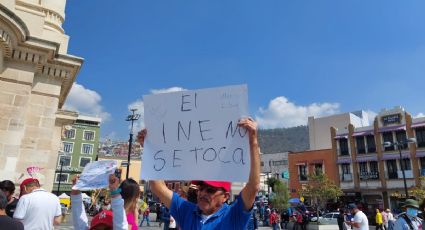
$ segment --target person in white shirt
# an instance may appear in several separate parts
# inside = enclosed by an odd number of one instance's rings
[[[26,230],[49,230],[53,229],[53,224],[58,225],[61,221],[61,208],[59,198],[53,194],[41,188],[38,180],[33,178],[28,178],[22,182],[21,187],[25,190],[25,194],[20,198],[18,203],[13,217],[23,223]]]
[[[369,230],[369,225],[367,217],[362,211],[358,209],[358,207],[354,204],[350,204],[349,203],[348,208],[354,217],[352,221],[347,221],[346,223],[351,226],[353,226],[353,229],[356,230]]]

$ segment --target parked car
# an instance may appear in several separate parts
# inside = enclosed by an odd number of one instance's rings
[[[337,212],[330,212],[332,213],[327,213],[320,217],[319,218],[319,223],[322,224],[328,224],[337,225],[337,220],[339,213]]]

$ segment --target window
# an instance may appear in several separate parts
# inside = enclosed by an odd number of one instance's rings
[[[93,152],[93,145],[91,144],[83,144],[82,147],[82,153],[85,154],[92,154]]]
[[[340,149],[340,155],[349,155],[348,144],[348,143],[347,139],[343,138],[341,139],[339,139]]]
[[[323,165],[321,164],[314,164],[314,169],[316,174],[318,175],[323,173]]]
[[[386,165],[387,163],[387,167],[388,177],[390,179],[396,179],[398,178],[397,167],[396,160],[387,160]]]
[[[356,136],[356,140],[357,152],[358,154],[362,154],[366,153],[365,147],[365,143],[364,138],[363,136],[358,136],[357,138]]]
[[[80,159],[80,163],[79,165],[80,167],[84,167],[89,163],[91,162],[91,158],[87,157],[81,157]]]
[[[379,172],[378,164],[379,163],[375,161],[371,161],[370,163],[369,161],[370,172]]]
[[[359,165],[359,169],[360,173],[365,172],[367,172],[367,162],[360,162]]]
[[[68,129],[70,130],[65,130],[65,138],[72,139],[76,138],[75,137],[75,131],[77,130],[73,129]]]
[[[272,164],[273,166],[288,165],[288,160],[282,160],[278,161],[273,161]]]
[[[350,164],[341,164],[341,169],[343,174],[351,174]]]
[[[404,158],[406,159],[403,159],[399,162],[403,165],[401,165],[402,167],[401,169],[407,170],[411,170],[411,168],[410,159],[408,158]]]
[[[63,142],[63,151],[66,153],[72,153],[73,151],[73,145],[75,144],[68,142]]]
[[[397,142],[401,143],[400,142],[404,144],[401,145],[401,149],[407,149],[408,147],[406,133],[406,131],[402,130],[401,131],[397,131],[396,134],[396,136]]]
[[[425,169],[425,157],[421,157],[420,160],[421,169]]]
[[[367,145],[368,153],[372,153],[376,152],[376,150],[375,139],[373,135],[367,135],[366,137]]]
[[[386,132],[382,133],[383,138],[383,142],[389,142],[393,143],[394,142],[393,137],[393,136],[392,132]],[[383,150],[388,151],[392,151],[394,150],[394,146],[388,146],[390,147],[385,147],[385,149]]]
[[[56,175],[55,182],[58,183],[60,182],[58,181],[63,182],[68,182],[69,174],[63,173],[61,174],[57,173]]]
[[[61,160],[63,163],[62,163],[63,165],[61,166],[71,166],[71,156],[66,156],[62,155],[60,156],[59,157],[58,166],[62,165],[61,164]]]
[[[421,128],[416,128],[415,130],[417,142],[417,146],[420,147],[418,148],[425,147],[425,127],[419,127]]]
[[[94,132],[92,131],[84,131],[84,140],[94,140]]]
[[[299,172],[299,180],[302,181],[307,181],[307,172],[306,165],[300,165],[298,166]]]

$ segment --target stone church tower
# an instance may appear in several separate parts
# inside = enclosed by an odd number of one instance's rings
[[[27,169],[33,166],[42,168],[36,176],[46,190],[51,191],[57,162],[57,158],[63,127],[75,120],[75,114],[60,110],[61,109],[83,62],[82,58],[67,54],[69,36],[66,35],[62,27],[64,21],[66,0],[0,0],[0,180],[9,179],[17,184],[29,176]]]

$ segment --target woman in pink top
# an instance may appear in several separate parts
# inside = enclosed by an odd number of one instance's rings
[[[120,186],[121,191],[121,195],[124,200],[124,207],[126,212],[127,220],[128,223],[131,230],[137,230],[138,228],[137,222],[138,224],[137,216],[138,218],[137,212],[137,208],[138,200],[140,196],[140,190],[139,186],[137,182],[130,178],[123,181]]]

